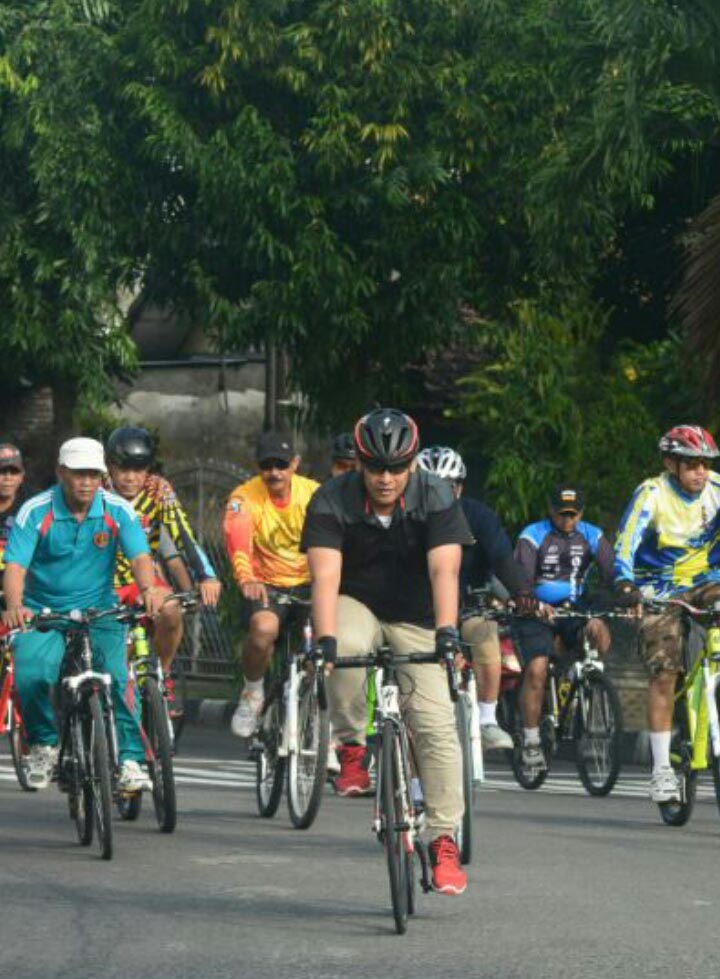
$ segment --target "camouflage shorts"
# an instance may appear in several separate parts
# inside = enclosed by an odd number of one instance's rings
[[[640,626],[640,641],[639,648],[640,656],[653,678],[663,673],[679,673],[685,670],[684,650],[686,638],[685,626],[680,610],[656,615],[645,615]],[[720,600],[720,584],[706,584],[684,592],[677,596],[690,604],[701,607]]]

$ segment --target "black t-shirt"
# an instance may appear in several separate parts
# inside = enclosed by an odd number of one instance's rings
[[[2,589],[2,584],[5,566],[4,559],[4,554],[16,515],[23,504],[30,496],[21,485],[11,506],[6,510],[0,513],[0,589]]]
[[[307,511],[301,545],[302,552],[314,546],[336,549],[342,552],[342,570],[340,592],[362,602],[382,621],[412,623],[431,627],[435,620],[426,553],[436,547],[449,544],[470,545],[473,539],[461,509],[449,485],[434,475],[419,471],[411,474],[404,495],[395,507],[390,526],[386,529],[372,510],[364,488],[362,473],[351,472],[329,480],[314,494]]]
[[[492,574],[496,575],[511,595],[523,590],[532,591],[532,583],[521,566],[514,560],[512,544],[497,515],[493,510],[479,501],[463,495],[460,500],[461,506],[475,541],[473,546],[464,550],[461,573],[461,581],[462,589],[483,587],[487,584]]]

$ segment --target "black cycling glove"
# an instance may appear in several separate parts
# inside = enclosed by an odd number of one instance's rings
[[[623,607],[632,607],[642,603],[642,595],[638,588],[631,582],[627,580],[620,580],[615,582],[613,587],[615,600],[617,604]]]
[[[317,641],[317,648],[324,660],[328,664],[334,664],[337,659],[337,639],[332,636],[322,636]]]
[[[456,628],[446,626],[436,630],[435,635],[435,649],[436,655],[439,660],[444,660],[449,652],[454,657],[459,650],[460,646],[460,639],[459,634]]]
[[[511,595],[511,600],[518,614],[527,616],[534,615],[539,611],[539,601],[534,594],[528,591],[521,591]]]

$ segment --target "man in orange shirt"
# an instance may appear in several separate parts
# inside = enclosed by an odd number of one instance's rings
[[[239,703],[231,722],[232,731],[239,737],[252,737],[264,704],[263,677],[271,661],[274,647],[289,606],[276,604],[274,592],[286,592],[306,587],[310,581],[307,560],[299,549],[307,506],[319,484],[296,473],[301,458],[296,455],[288,438],[280,433],[268,432],[262,435],[257,447],[258,475],[235,488],[228,501],[224,522],[226,547],[237,583],[248,604],[249,619],[247,636],[242,656],[244,684]]]

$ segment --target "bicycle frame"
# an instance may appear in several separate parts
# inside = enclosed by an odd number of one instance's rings
[[[284,704],[284,716],[281,741],[278,750],[278,757],[287,757],[292,753],[296,753],[299,748],[298,733],[299,729],[298,718],[298,691],[302,677],[302,673],[299,662],[312,657],[313,653],[313,631],[309,612],[303,622],[302,633],[302,642],[298,652],[293,652],[292,645],[292,629],[287,630],[285,638],[285,656],[288,667],[288,674],[284,684],[283,692]]]
[[[718,716],[716,697],[717,688],[720,683],[720,671],[717,658],[720,658],[720,625],[712,625],[708,628],[703,652],[686,677],[675,699],[685,698],[687,703],[687,714],[692,747],[691,770],[704,770],[709,766],[708,749],[709,744],[714,757],[720,757],[720,722]]]

